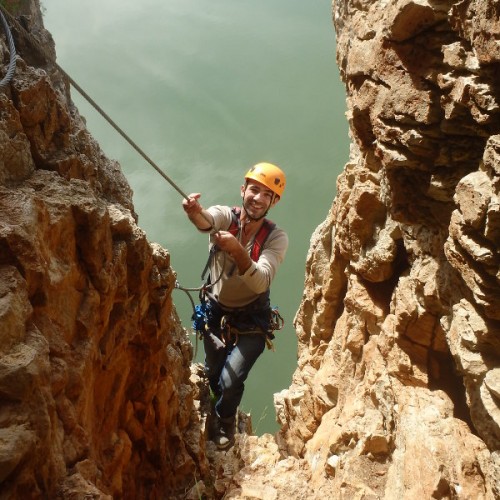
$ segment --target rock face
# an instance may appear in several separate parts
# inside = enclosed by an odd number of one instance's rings
[[[499,267],[500,107],[500,5],[494,0],[437,1],[431,0],[339,0],[333,2],[334,23],[337,33],[337,60],[346,89],[351,139],[351,157],[337,183],[337,196],[328,217],[313,235],[307,262],[304,297],[295,320],[299,341],[298,365],[291,387],[274,397],[281,429],[278,439],[281,455],[272,442],[259,438],[260,454],[241,452],[242,466],[232,480],[230,498],[361,498],[410,499],[435,498],[500,499],[500,280]]]
[[[199,415],[194,404],[195,386],[190,380],[191,344],[179,323],[170,297],[175,281],[167,250],[148,242],[143,231],[136,224],[129,187],[118,165],[105,158],[96,142],[91,138],[70,99],[68,84],[53,64],[54,48],[49,34],[43,29],[38,2],[16,2],[16,16],[45,49],[40,54],[19,25],[13,29],[19,56],[15,78],[0,95],[0,498],[163,498],[185,490],[207,468]],[[7,64],[9,55],[2,38],[0,44],[1,59]]]

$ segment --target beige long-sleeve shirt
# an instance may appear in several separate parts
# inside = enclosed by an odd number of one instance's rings
[[[283,261],[288,247],[288,237],[285,231],[276,226],[267,239],[257,263],[253,261],[250,267],[244,274],[240,275],[233,259],[226,253],[222,251],[217,251],[210,265],[210,274],[212,284],[222,274],[222,278],[211,288],[211,293],[218,302],[227,307],[242,307],[252,302],[262,293],[269,289],[279,267]],[[227,230],[231,224],[232,218],[231,207],[217,205],[206,209],[213,220],[213,226],[210,232],[211,235],[220,230]],[[252,238],[245,246],[246,251],[250,254],[254,239]],[[213,239],[210,235],[209,249],[213,246]]]

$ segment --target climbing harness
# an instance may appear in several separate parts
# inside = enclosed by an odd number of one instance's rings
[[[215,301],[209,296],[200,297],[201,303],[196,306],[196,313],[193,317],[193,330],[197,332],[200,339],[208,335],[217,350],[223,348],[236,345],[240,336],[249,335],[263,335],[268,349],[275,350],[272,341],[275,337],[274,331],[283,329],[284,321],[276,306],[271,307],[269,303],[269,290],[259,296],[255,301],[248,305],[240,308],[226,308]]]
[[[10,57],[8,69],[5,76],[0,82],[0,88],[7,86],[10,82],[15,72],[16,66],[16,61],[17,57],[16,52],[14,41],[9,27],[6,19],[3,13],[4,8],[2,6],[0,12],[0,17],[6,36],[9,48],[10,53]]]
[[[273,332],[282,329],[284,325],[284,319],[280,314],[277,306],[273,306],[270,310],[269,324],[268,329],[264,331],[262,328],[250,329],[242,329],[233,325],[230,315],[226,315],[222,316],[220,324],[221,334],[223,344],[226,345],[230,343],[237,345],[240,335],[247,335],[251,334],[258,335],[264,335],[267,348],[275,352],[273,341],[275,337]]]

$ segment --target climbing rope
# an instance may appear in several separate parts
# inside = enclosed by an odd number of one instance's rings
[[[6,36],[9,48],[10,54],[10,59],[8,69],[6,74],[4,78],[0,82],[0,88],[7,86],[10,82],[15,72],[16,66],[16,51],[14,41],[9,27],[6,19],[3,13],[3,6],[1,11],[0,9],[0,16],[1,20]]]
[[[184,193],[181,189],[158,165],[134,142],[104,111],[69,75],[56,63],[58,70],[61,71],[71,84],[101,115],[132,147],[168,182],[183,198],[188,199],[188,195]]]

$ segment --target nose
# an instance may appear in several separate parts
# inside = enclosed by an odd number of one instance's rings
[[[254,195],[254,200],[260,202],[264,202],[265,200],[265,196],[263,192],[260,191]]]

